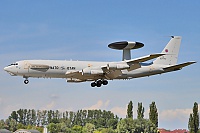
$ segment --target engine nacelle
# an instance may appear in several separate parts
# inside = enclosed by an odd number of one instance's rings
[[[110,70],[116,70],[114,69],[119,70],[128,69],[131,67],[127,64],[121,64],[109,63],[111,64],[107,64],[107,69]]]
[[[93,70],[85,68],[85,69],[82,70],[82,75],[103,75],[104,71],[103,73],[103,70]]]
[[[82,70],[82,75],[91,75],[91,70],[86,68]]]
[[[91,70],[91,74],[97,74],[95,75],[99,74],[97,75],[103,75],[104,74],[103,70]]]

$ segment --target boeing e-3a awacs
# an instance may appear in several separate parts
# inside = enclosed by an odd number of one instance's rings
[[[116,62],[105,62],[83,61],[68,61],[62,60],[64,61],[58,60],[26,60],[18,61],[4,68],[10,75],[15,76],[21,76],[25,78],[24,83],[27,84],[29,83],[28,77],[58,78],[63,78],[67,80],[67,82],[79,82],[92,81],[91,86],[93,87],[98,86],[96,87],[101,87],[101,85],[108,85],[108,80],[121,79],[129,79],[143,77],[148,76],[165,73],[182,69],[184,67],[197,62],[193,61],[187,62],[185,63],[177,64],[178,55],[181,41],[181,36],[171,36],[171,39],[162,52],[157,54],[152,54],[134,59],[131,59],[131,49],[135,49],[140,48],[144,46],[144,44],[139,42],[129,42],[125,41],[121,42],[117,42],[109,44],[108,47],[119,50],[123,50],[123,56],[122,61]],[[156,58],[153,62],[149,63],[145,63],[143,62]]]

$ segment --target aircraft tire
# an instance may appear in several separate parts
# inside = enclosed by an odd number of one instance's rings
[[[101,84],[96,83],[98,84],[95,86],[100,87],[101,87]]]
[[[95,87],[97,84],[94,82],[92,82],[91,85],[91,87]]]
[[[24,83],[27,84],[29,83],[29,80],[26,79],[25,81],[24,79]]]
[[[98,80],[97,83],[98,84],[102,84],[103,83],[102,80]]]
[[[103,85],[107,85],[108,83],[108,81],[107,80],[103,80],[102,83]]]

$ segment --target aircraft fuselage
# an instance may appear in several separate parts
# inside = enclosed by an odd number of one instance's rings
[[[4,70],[9,72],[11,75],[16,76],[14,75],[22,76],[26,78],[30,77],[45,78],[71,78],[66,76],[67,71],[68,72],[81,71],[85,68],[88,68],[93,67],[93,68],[106,65],[110,63],[111,62],[104,62],[84,61],[76,61],[48,60],[26,60],[22,61],[19,61],[8,66],[4,68]],[[153,75],[163,73],[164,71],[161,67],[156,65],[143,63],[140,63],[141,67],[135,70],[130,71],[126,70],[122,70],[122,74],[119,76],[114,79],[127,79],[136,78],[140,77]],[[79,78],[85,81],[87,81],[87,79],[95,79],[104,78],[103,75],[94,74],[96,75],[91,74],[85,75],[81,74]],[[73,78],[73,77],[74,76],[70,77]],[[46,68],[44,67],[47,66]]]

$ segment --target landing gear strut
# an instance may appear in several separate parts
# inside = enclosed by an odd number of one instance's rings
[[[107,85],[108,83],[108,81],[106,80],[97,80],[96,82],[92,82],[91,85],[91,87],[96,87],[94,86],[101,87],[101,85]]]
[[[24,81],[25,84],[28,84],[29,82],[30,81],[26,78]]]

